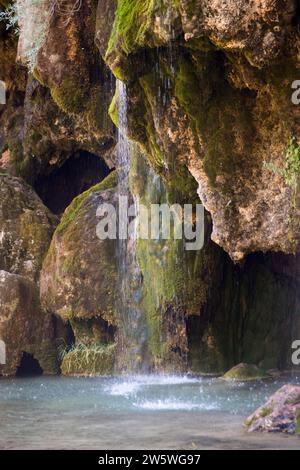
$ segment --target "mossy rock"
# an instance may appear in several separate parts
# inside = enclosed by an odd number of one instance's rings
[[[218,266],[213,253],[214,249],[207,237],[205,246],[203,250],[185,250],[184,241],[174,239],[171,234],[171,239],[146,240],[138,238],[136,250],[139,267],[143,277],[142,296],[142,308],[145,313],[148,335],[148,351],[152,361],[157,369],[167,370],[171,367],[177,371],[186,370],[186,359],[188,352],[188,343],[186,327],[186,318],[193,315],[198,316],[206,304],[209,293],[209,288]],[[186,187],[178,185],[178,175],[174,175],[169,181],[165,181],[152,169],[139,149],[135,147],[130,174],[130,184],[133,193],[138,196],[142,205],[150,210],[150,204],[170,204],[174,201],[185,203],[189,201],[199,203],[196,190],[186,176]]]
[[[40,304],[38,288],[35,283],[25,277],[0,270],[0,338],[6,343],[6,364],[0,367],[0,375],[9,376],[15,375],[21,363],[24,352],[31,355],[38,361],[45,374],[54,374],[58,373],[58,367],[54,320],[52,316],[43,311]]]
[[[56,230],[56,233],[63,233],[68,227],[70,223],[74,221],[79,214],[82,206],[89,196],[96,192],[100,192],[115,188],[117,184],[117,172],[113,171],[102,181],[96,185],[81,194],[74,199],[70,205],[66,210]]]
[[[100,183],[76,198],[66,210],[54,235],[48,252],[43,264],[41,276],[41,297],[43,303],[48,310],[55,312],[66,321],[77,319],[87,320],[97,318],[104,320],[110,325],[115,325],[116,284],[117,276],[116,249],[116,240],[107,239],[103,240],[97,237],[97,227],[100,220],[97,216],[97,208],[103,203],[116,204],[116,174],[112,173]]]
[[[0,174],[0,231],[1,235],[0,244],[0,265],[2,269],[15,274],[19,274],[35,281],[38,280],[44,257],[50,244],[52,235],[57,224],[58,220],[44,205],[32,188],[21,179],[9,176],[10,175]]]
[[[232,368],[228,372],[223,375],[222,380],[242,381],[240,382],[246,381],[259,380],[266,379],[270,377],[266,372],[255,365],[251,364],[241,363]]]
[[[114,370],[115,354],[115,345],[97,345],[97,344],[86,346],[81,344],[72,348],[69,352],[66,353],[62,360],[61,369],[63,375],[68,376],[95,376],[112,375]]]

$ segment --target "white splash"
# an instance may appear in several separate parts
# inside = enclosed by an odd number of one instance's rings
[[[122,382],[120,383],[116,383],[106,388],[105,390],[109,395],[116,396],[123,396],[128,397],[128,396],[136,394],[136,392],[140,389],[140,385],[136,383],[132,382]]]
[[[152,400],[147,400],[135,403],[133,405],[137,408],[148,410],[155,410],[159,411],[166,410],[174,410],[178,411],[182,410],[184,411],[201,410],[208,411],[220,409],[218,405],[214,403],[207,404],[205,403],[201,403],[185,402],[171,398],[171,399],[158,400],[150,401]]]

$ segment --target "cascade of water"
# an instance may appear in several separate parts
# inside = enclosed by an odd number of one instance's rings
[[[141,278],[136,257],[136,251],[137,227],[128,235],[128,226],[119,221],[118,254],[119,292],[119,296],[117,309],[119,314],[119,327],[118,342],[120,350],[118,368],[123,371],[136,372],[142,370],[145,365],[145,354],[147,330],[140,307],[141,293]],[[129,184],[129,177],[131,158],[131,145],[128,138],[127,105],[127,100],[126,85],[121,81],[117,79],[118,111],[118,146],[117,150],[118,170],[118,188],[119,204],[121,204],[121,210],[127,210],[125,202],[127,200],[127,207],[135,205],[135,218],[137,214],[138,200],[131,195]],[[124,222],[128,219],[125,215]],[[124,201],[124,207],[120,200]]]

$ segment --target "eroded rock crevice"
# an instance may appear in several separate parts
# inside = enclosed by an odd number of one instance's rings
[[[108,175],[110,171],[104,160],[97,156],[86,152],[79,152],[69,157],[62,166],[53,170],[53,172],[40,178],[36,181],[34,186],[37,193],[41,198],[44,204],[55,214],[62,214],[75,198],[95,185],[103,180]]]

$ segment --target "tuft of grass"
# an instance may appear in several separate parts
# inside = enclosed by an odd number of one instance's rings
[[[115,344],[103,345],[95,343],[96,344],[87,345],[83,343],[78,343],[69,349],[67,348],[60,351],[60,356],[62,361],[61,368],[63,375],[93,376],[98,375],[109,375],[113,373],[115,352]]]

